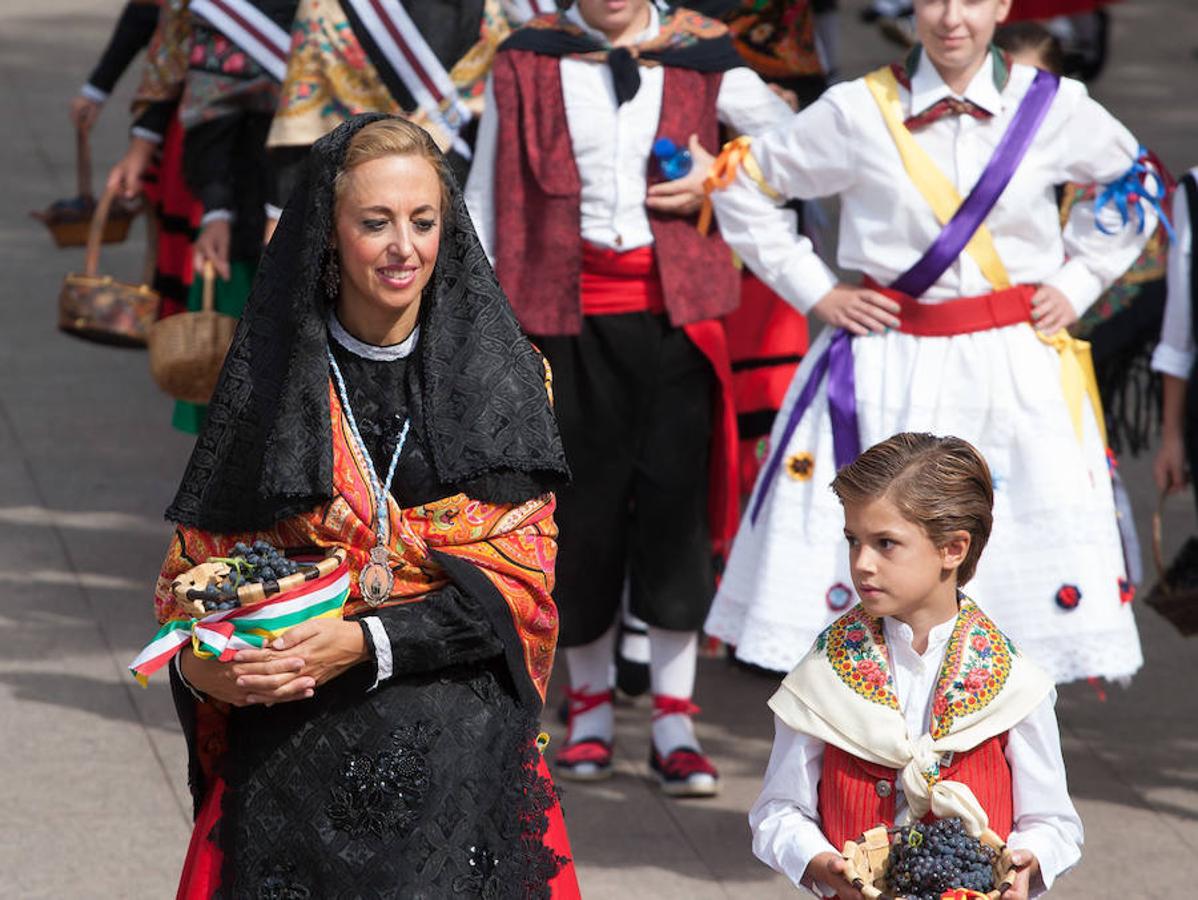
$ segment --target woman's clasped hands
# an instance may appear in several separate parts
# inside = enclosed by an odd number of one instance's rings
[[[311,698],[316,688],[370,657],[360,625],[356,622],[339,619],[324,618],[311,620],[292,627],[265,648],[240,650],[230,662],[201,658],[186,652],[181,659],[182,674],[192,687],[216,699],[238,707],[260,704],[268,705]]]

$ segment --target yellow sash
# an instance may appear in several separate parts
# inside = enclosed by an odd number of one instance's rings
[[[894,140],[906,171],[943,226],[949,222],[963,201],[960,195],[904,124],[897,80],[889,67],[883,67],[867,75],[864,80],[873,97]],[[1036,332],[1039,338],[1058,352],[1061,363],[1061,385],[1079,443],[1083,438],[1083,408],[1088,395],[1104,446],[1106,442],[1105,424],[1088,341],[1077,340],[1062,330],[1051,336]],[[988,228],[983,224],[972,237],[965,250],[978,265],[984,277],[996,291],[1010,286],[1009,276],[998,254]]]
[[[890,67],[883,67],[867,75],[864,80],[875,100],[895,143],[908,175],[930,206],[942,226],[948,223],[963,201],[953,184],[947,179],[905,126],[897,81]],[[994,246],[993,239],[984,223],[971,238],[965,249],[978,265],[983,275],[995,291],[1010,287],[1009,276]]]

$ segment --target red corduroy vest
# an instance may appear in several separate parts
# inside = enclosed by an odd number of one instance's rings
[[[833,846],[839,849],[847,841],[856,839],[868,829],[880,824],[893,828],[895,815],[896,770],[866,762],[830,744],[825,747],[819,791],[819,811],[823,832]],[[942,779],[960,782],[969,786],[988,815],[990,828],[1005,840],[1013,827],[1013,802],[1011,772],[1004,752],[1008,736],[1004,733],[991,738],[969,751],[956,754],[950,765],[941,769]],[[930,813],[924,821],[934,821]]]
[[[582,268],[581,185],[566,119],[559,58],[514,49],[497,55],[491,75],[499,119],[495,177],[496,273],[524,329],[534,335],[577,335],[582,325],[580,282]],[[739,274],[733,265],[731,252],[714,229],[705,237],[696,230],[694,217],[664,216],[649,212],[667,314],[675,327],[717,317],[735,309],[739,298]],[[712,152],[719,147],[716,101],[723,76],[666,66],[658,134],[683,145],[693,133]],[[650,184],[661,180],[650,168]]]

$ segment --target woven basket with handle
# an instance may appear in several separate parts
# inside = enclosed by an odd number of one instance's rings
[[[883,824],[867,831],[855,841],[847,841],[841,853],[846,862],[845,878],[869,900],[902,900],[905,895],[891,893],[885,888],[884,877],[892,839],[899,829],[889,829]],[[980,842],[994,849],[997,855],[994,865],[996,888],[984,895],[989,900],[999,900],[1002,893],[1013,884],[1016,873],[1012,861],[1012,854],[998,834],[987,828],[979,838]]]
[[[1159,579],[1145,599],[1146,603],[1176,627],[1182,635],[1188,636],[1198,633],[1198,538],[1190,537],[1168,567],[1164,564],[1163,549],[1163,510],[1168,494],[1163,492],[1153,518],[1153,557]]]
[[[92,219],[96,205],[92,189],[91,155],[88,133],[84,128],[76,131],[77,174],[77,197],[57,201],[44,210],[33,211],[29,214],[45,224],[56,244],[60,248],[86,245]],[[119,202],[110,212],[103,224],[101,235],[101,243],[120,243],[126,239],[132,222],[137,213],[136,208]]]
[[[197,404],[207,404],[211,398],[237,323],[236,318],[216,312],[214,306],[214,291],[215,275],[212,264],[209,260],[203,267],[203,297],[201,311],[186,312],[166,317],[154,323],[149,334],[149,360],[152,377],[163,391],[179,400]]]
[[[115,191],[109,190],[103,196],[91,222],[88,238],[84,274],[67,274],[60,292],[58,322],[59,330],[90,341],[119,346],[144,347],[159,304],[159,296],[149,285],[153,275],[156,253],[156,218],[147,214],[147,253],[141,283],[132,284],[99,274],[99,258],[102,233],[115,197]]]

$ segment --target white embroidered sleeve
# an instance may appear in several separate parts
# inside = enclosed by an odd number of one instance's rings
[[[822,765],[823,743],[798,733],[775,716],[775,738],[761,793],[748,814],[753,837],[753,852],[760,860],[787,877],[795,884],[819,896],[833,896],[832,889],[804,877],[811,858],[822,852],[837,852],[822,834],[818,810],[818,787]]]
[[[759,278],[804,314],[836,285],[836,277],[815,252],[810,240],[798,233],[793,211],[778,206],[741,167],[732,185],[711,195],[722,236]],[[783,124],[754,138],[750,149],[766,184],[785,197],[807,200],[839,193],[853,182],[853,153],[846,120],[840,108],[824,96],[805,110],[787,119]]]
[[[376,679],[370,690],[377,688],[380,683],[388,679],[393,675],[394,667],[391,642],[382,621],[376,616],[364,617],[363,621],[370,631],[374,646],[376,665]]]
[[[1057,878],[1075,865],[1080,859],[1084,836],[1083,826],[1069,796],[1057,722],[1054,709],[1056,696],[1055,690],[1030,715],[1009,731],[1006,755],[1012,774],[1014,811],[1014,828],[1008,839],[1008,847],[1034,852],[1040,866],[1040,874],[1032,881],[1030,897],[1037,897],[1049,891]]]
[[[1170,249],[1167,267],[1167,297],[1160,339],[1152,357],[1152,368],[1156,371],[1184,380],[1188,379],[1195,361],[1195,347],[1191,321],[1192,235],[1192,223],[1185,189],[1179,188],[1174,195],[1172,213],[1175,241]]]
[[[1044,282],[1061,290],[1068,298],[1079,315],[1095,302],[1104,290],[1133,264],[1157,225],[1157,216],[1147,203],[1140,204],[1144,214],[1143,230],[1138,229],[1139,220],[1134,211],[1125,225],[1113,204],[1108,204],[1099,215],[1105,230],[1099,230],[1094,201],[1080,201],[1073,206],[1063,234],[1067,262]],[[1099,191],[1125,177],[1138,155],[1139,145],[1129,131],[1104,108],[1085,94],[1078,101],[1061,138],[1065,147],[1061,170],[1063,178],[1083,184],[1096,183]]]

